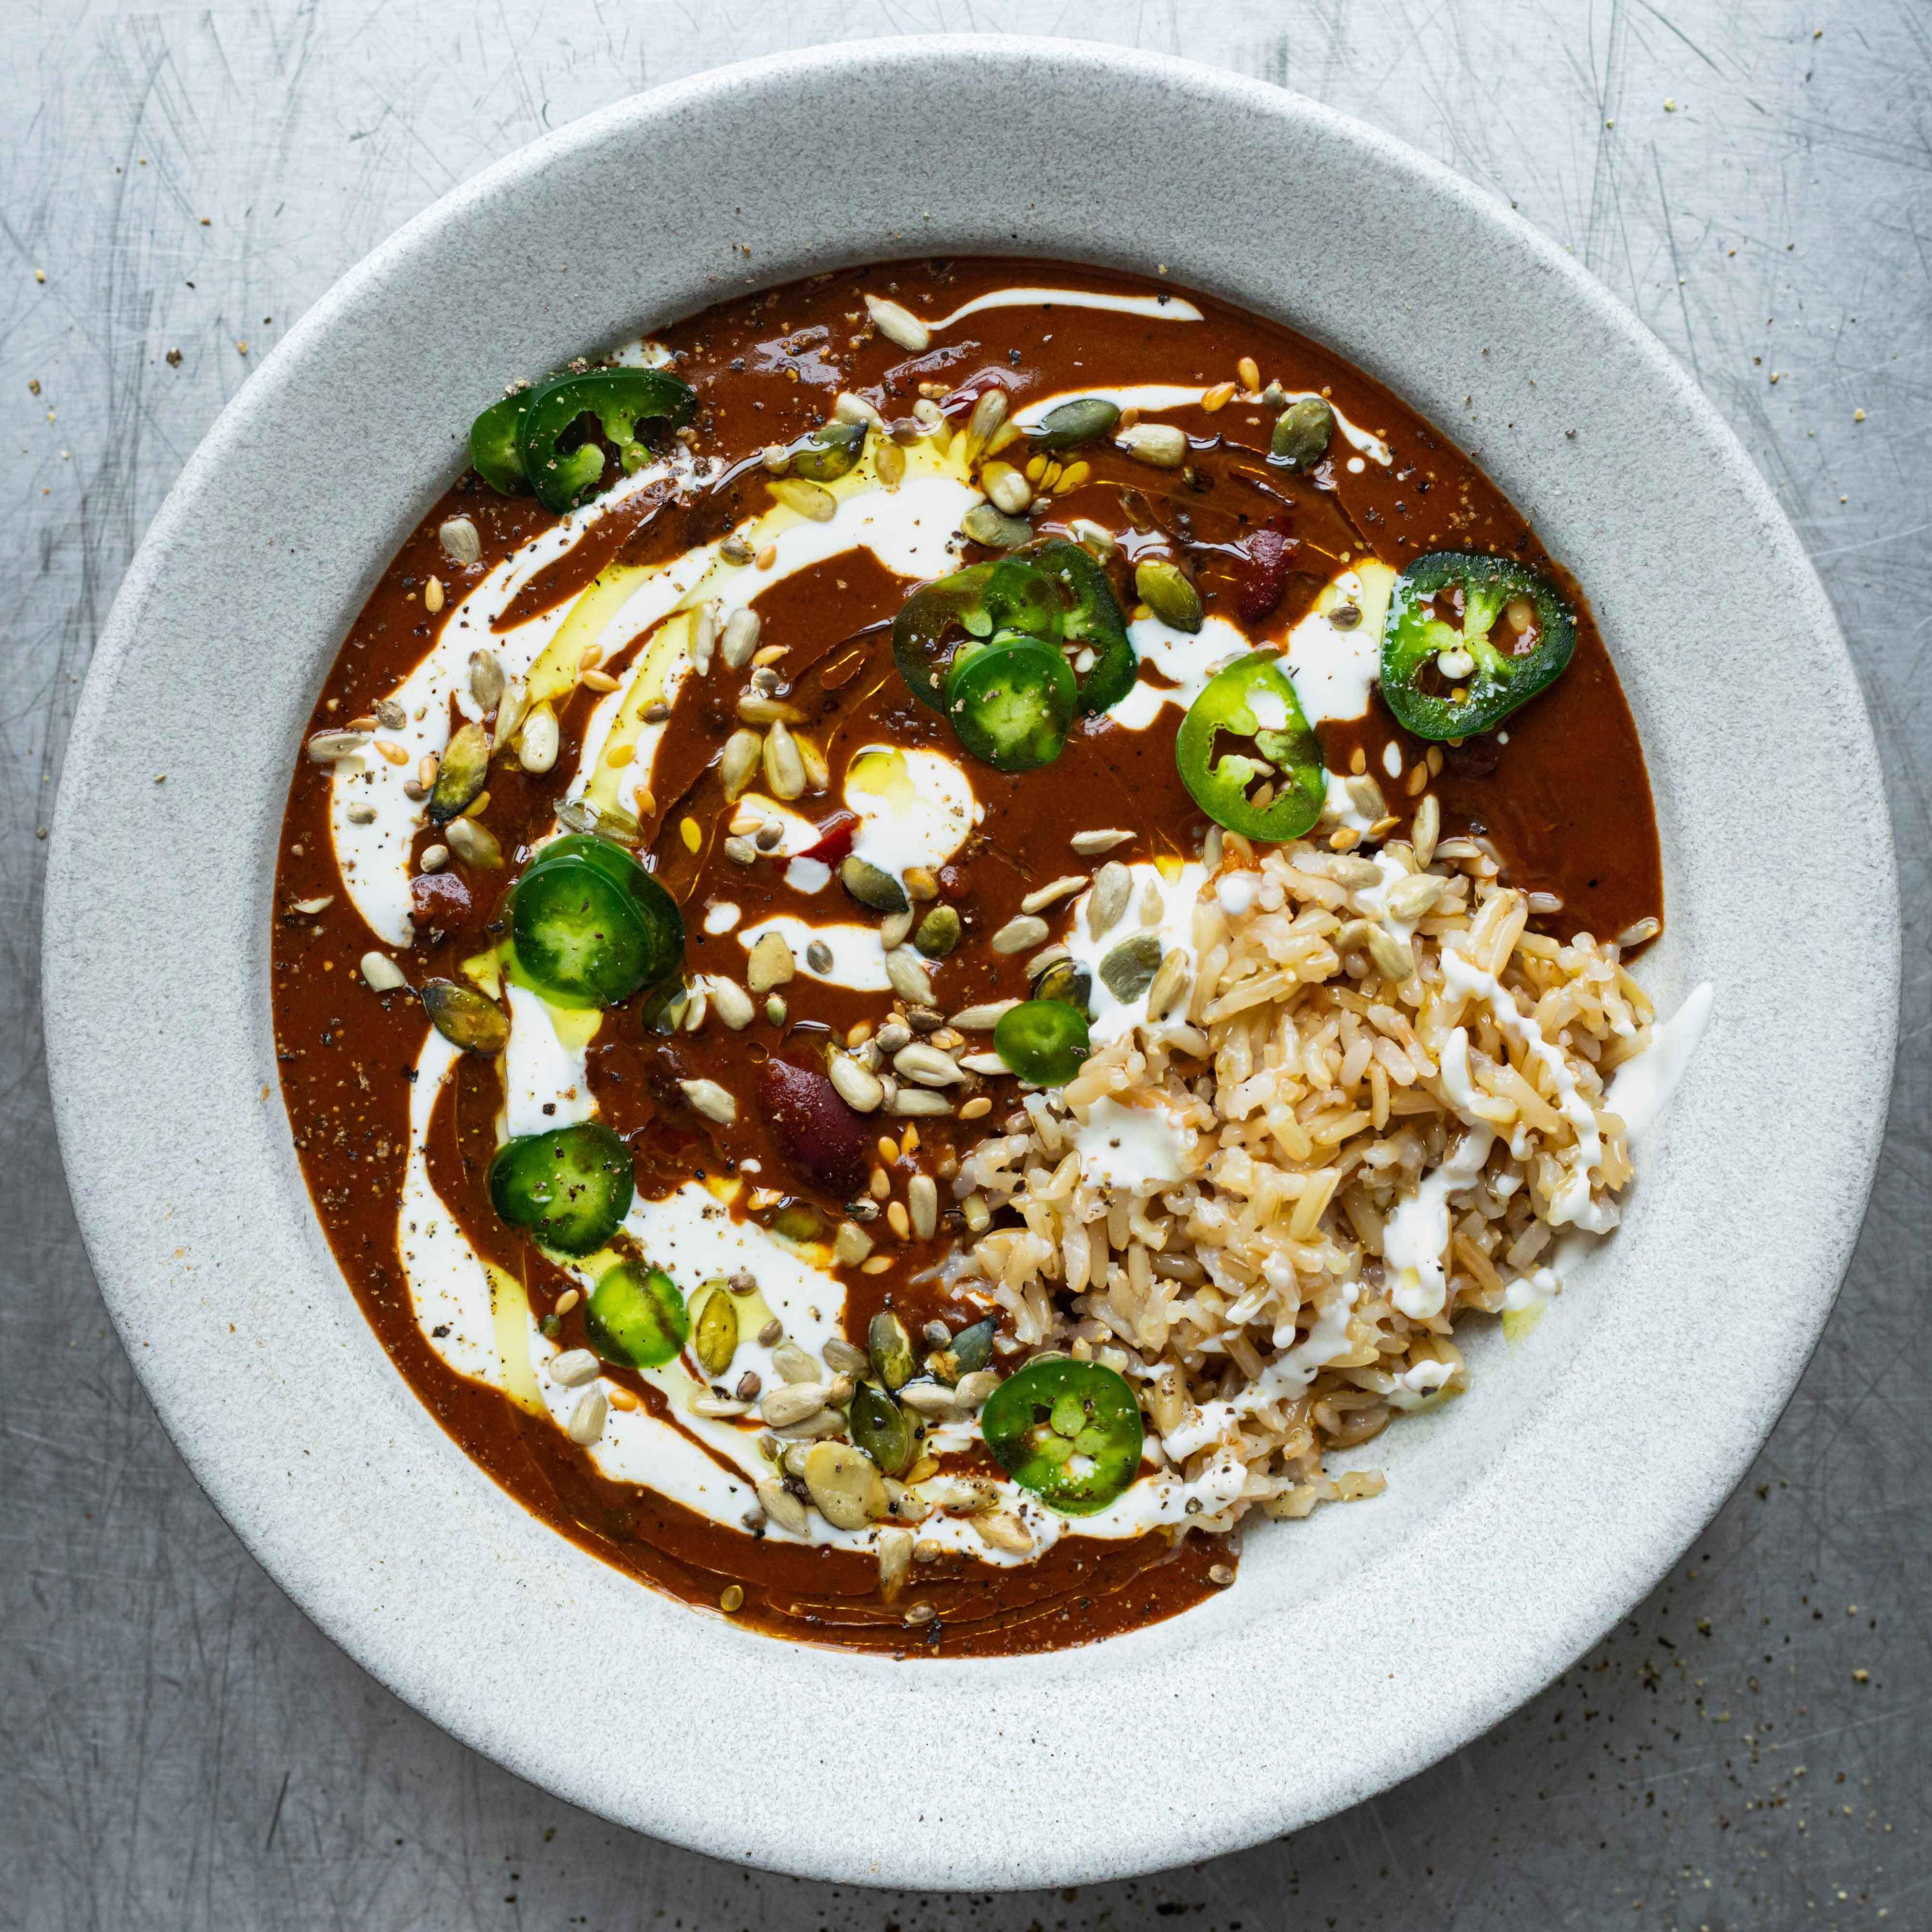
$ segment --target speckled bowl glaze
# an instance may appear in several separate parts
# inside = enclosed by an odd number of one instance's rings
[[[1550,1680],[1653,1586],[1738,1480],[1790,1393],[1828,1310],[1858,1225],[1882,1125],[1893,1046],[1898,932],[1892,859],[1872,740],[1842,640],[1798,542],[1730,434],[1648,333],[1568,257],[1487,196],[1377,132],[1285,92],[1182,63],[1062,42],[916,38],[793,55],[704,76],[584,119],[448,196],[342,280],[254,375],[188,466],[130,569],[92,669],[68,755],[46,904],[47,1044],[62,1142],[80,1220],[109,1308],[181,1453],[252,1550],[320,1624],[396,1692],[479,1750],[576,1803],[676,1842],[762,1865],[862,1882],[1000,1888],[1116,1876],[1246,1846],[1370,1795],[1467,1741]],[[652,1594],[545,1529],[470,1463],[404,1385],[358,1312],[310,1214],[274,1079],[268,956],[276,834],[304,721],[340,639],[395,542],[459,466],[469,418],[505,380],[752,286],[842,262],[944,250],[1040,254],[1153,268],[1279,317],[1349,354],[1479,454],[1592,595],[1648,748],[1665,851],[1670,926],[1642,970],[1666,1011],[1698,980],[1716,986],[1715,1018],[1661,1131],[1648,1143],[1628,1221],[1523,1344],[1478,1347],[1468,1396],[1376,1442],[1384,1498],[1250,1532],[1239,1586],[1185,1617],[1081,1652],[1003,1661],[914,1664],[777,1643]],[[862,1774],[892,1737],[897,1778]]]

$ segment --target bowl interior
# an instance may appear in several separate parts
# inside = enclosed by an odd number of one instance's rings
[[[580,122],[447,197],[343,281],[254,376],[188,467],[130,573],[90,676],[68,760],[46,902],[49,1048],[64,1154],[102,1289],[170,1432],[230,1521],[316,1621],[388,1684],[475,1745],[576,1802],[679,1842],[768,1865],[866,1882],[988,1886],[1070,1882],[1193,1860],[1294,1827],[1416,1771],[1538,1689],[1649,1587],[1734,1484],[1792,1387],[1830,1303],[1863,1209],[1890,1069],[1898,927],[1888,838],[1868,729],[1840,639],[1802,552],[1732,438],[1652,339],[1572,263],[1493,202],[1390,140],[1291,95],[1183,64],[1072,44],[982,40],[854,45],[710,74]],[[1520,1346],[1479,1340],[1467,1399],[1392,1430],[1358,1458],[1390,1472],[1382,1500],[1250,1533],[1240,1587],[1183,1618],[1076,1654],[916,1666],[773,1642],[658,1598],[572,1547],[511,1503],[448,1441],[393,1371],[334,1266],[310,1209],[275,1085],[267,948],[276,835],[300,730],[339,640],[395,543],[459,466],[469,418],[505,380],[756,286],[860,260],[970,250],[1153,268],[1286,322],[1348,353],[1477,454],[1589,592],[1643,734],[1664,838],[1669,928],[1642,974],[1665,1012],[1700,980],[1716,987],[1715,1019],[1663,1126],[1647,1145],[1627,1223]],[[889,1858],[845,1776],[881,1720],[952,1743],[930,1799],[895,1817]],[[608,1683],[612,1643],[641,1660],[640,1710],[560,1721],[558,1686]],[[782,1780],[746,1779],[742,1744],[800,1710],[818,1714]],[[1120,1805],[1120,1709],[1132,1710],[1136,1804]],[[1767,829],[1784,794],[1807,801],[1802,846]]]

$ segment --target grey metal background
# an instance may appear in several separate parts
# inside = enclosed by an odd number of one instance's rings
[[[0,21],[0,1927],[196,1928],[542,1927],[1121,1932],[1175,1918],[1216,1932],[1307,1925],[1355,1932],[1629,1925],[1674,1932],[1932,1924],[1932,1356],[1926,1334],[1932,878],[1926,862],[1932,711],[1932,14],[1923,1],[1329,0],[907,4],[886,0],[234,0],[170,7],[16,0]],[[1070,32],[1192,56],[1290,86],[1391,130],[1505,199],[1576,253],[1674,350],[1742,435],[1816,559],[1852,642],[1886,761],[1906,892],[1905,1008],[1888,1137],[1862,1245],[1818,1355],[1759,1464],[1678,1570],[1600,1648],[1497,1731],[1376,1802],[1250,1853],[1130,1883],[994,1898],[864,1893],[758,1875],[651,1844],[572,1810],[472,1755],[393,1700],[314,1630],[242,1550],[178,1462],[110,1334],[77,1238],[48,1119],[36,960],[45,827],[79,680],[127,560],[182,461],[260,355],[340,272],[437,194],[517,145],[628,92],[737,58],[834,39],[933,30]],[[902,1740],[850,1774],[889,1870],[894,1811],[945,1771],[938,1738]],[[623,1658],[602,1687],[557,1685],[560,1706],[595,1699],[604,1723],[649,1726],[653,1697],[702,1696]],[[1805,808],[1766,775],[1765,836],[1804,839]],[[748,1775],[784,1778],[782,1730],[746,1742]],[[233,716],[210,728],[247,728],[248,675],[235,666]],[[1124,1726],[1121,1804],[1133,1804],[1131,1732]],[[1293,191],[1230,180],[1230,196]]]

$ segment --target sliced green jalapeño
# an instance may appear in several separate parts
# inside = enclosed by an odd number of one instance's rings
[[[1568,665],[1574,649],[1575,616],[1566,600],[1548,580],[1511,558],[1439,551],[1420,556],[1398,576],[1391,596],[1382,641],[1380,677],[1382,699],[1402,726],[1419,738],[1439,742],[1486,733],[1555,681]],[[1450,606],[1451,590],[1460,590],[1460,628],[1436,613]]]
[[[584,1318],[586,1340],[598,1356],[616,1365],[642,1370],[661,1366],[676,1358],[689,1336],[692,1323],[684,1299],[670,1275],[626,1261],[609,1269],[599,1277],[586,1304]]]
[[[472,463],[486,482],[507,494],[532,490],[544,507],[560,514],[574,507],[607,484],[605,451],[592,440],[566,451],[561,443],[582,417],[592,417],[626,473],[642,466],[649,454],[638,439],[638,424],[648,420],[664,420],[681,426],[692,414],[696,397],[690,386],[664,370],[619,367],[556,376],[490,406],[472,423]]]
[[[1136,681],[1138,662],[1118,601],[1104,568],[1084,547],[1063,538],[1050,538],[1027,547],[1016,555],[1058,583],[1067,606],[1062,617],[1062,634],[1078,680],[1078,710],[1088,715],[1106,710],[1124,697]]]
[[[946,688],[945,711],[965,750],[1003,772],[1018,772],[1034,770],[1056,759],[1064,748],[1078,696],[1074,673],[1059,652],[1024,634],[1002,633],[989,645],[962,652],[955,660]]]
[[[1062,637],[1062,601],[1055,582],[1022,562],[1010,557],[972,566],[922,586],[903,606],[893,622],[893,650],[903,677],[915,696],[934,710],[944,710],[949,670],[957,650],[964,645],[984,642],[1003,631],[1023,634],[1055,647]]]
[[[1084,1012],[1056,998],[1044,998],[1024,1001],[1009,1009],[998,1021],[994,1032],[994,1048],[1010,1070],[1019,1078],[1041,1087],[1060,1087],[1075,1077],[1090,1054],[1088,1022]]]
[[[1060,1358],[1029,1363],[995,1390],[982,1411],[982,1435],[991,1453],[1015,1480],[1058,1513],[1073,1516],[1090,1515],[1107,1507],[1135,1478],[1141,1462],[1144,1430],[1133,1390],[1120,1375],[1102,1364]]]
[[[610,1129],[596,1121],[584,1121],[510,1140],[497,1152],[487,1178],[492,1204],[506,1223],[526,1230],[542,1246],[568,1255],[589,1254],[604,1245],[622,1224],[630,1208],[634,1191],[634,1165],[628,1148]]]
[[[518,969],[545,997],[561,1005],[579,1008],[616,1006],[640,989],[670,978],[682,963],[685,936],[682,915],[668,891],[623,848],[588,835],[569,835],[545,846],[513,890],[510,906],[513,938]]]
[[[1276,655],[1260,650],[1238,659],[1216,674],[1191,706],[1177,734],[1175,754],[1179,773],[1193,800],[1219,824],[1251,838],[1278,842],[1298,838],[1318,821],[1326,802],[1327,779],[1318,738],[1306,719],[1292,682]],[[1225,749],[1219,742],[1224,735],[1240,742]]]

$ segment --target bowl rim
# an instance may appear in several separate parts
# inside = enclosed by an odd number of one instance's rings
[[[850,42],[713,69],[601,109],[508,155],[430,206],[344,276],[301,320],[228,405],[182,471],[131,563],[100,641],[75,718],[53,827],[44,924],[44,1010],[56,1124],[82,1230],[110,1312],[176,1448],[244,1543],[314,1621],[388,1688],[472,1746],[588,1809],[692,1848],[802,1874],[864,1883],[1003,1887],[1116,1877],[1236,1850],[1332,1813],[1418,1771],[1496,1723],[1558,1673],[1651,1589],[1733,1487],[1782,1412],[1828,1314],[1859,1228],[1882,1133],[1896,1024],[1899,935],[1897,886],[1875,748],[1842,636],[1801,544],[1730,429],[1650,333],[1558,246],[1472,184],[1382,132],[1300,96],[1211,68],[1088,43],[987,34]],[[152,1328],[152,1196],[100,1163],[117,1148],[103,1102],[112,1075],[99,1023],[98,938],[88,905],[110,836],[92,817],[118,750],[113,701],[154,613],[170,596],[172,557],[223,494],[227,470],[248,464],[256,429],[300,381],[308,359],[437,244],[453,243],[556,170],[613,144],[640,146],[693,107],[741,112],[803,88],[859,88],[910,74],[929,85],[941,68],[957,76],[1048,76],[1055,88],[1114,86],[1150,91],[1336,146],[1399,190],[1454,208],[1496,238],[1501,254],[1550,278],[1645,375],[1766,538],[1766,565],[1796,600],[1792,623],[1810,642],[1844,775],[1840,807],[1859,837],[1858,896],[1868,926],[1842,989],[1864,1058],[1846,1073],[1844,1119],[1820,1159],[1837,1183],[1837,1206],[1792,1274],[1792,1304],[1762,1342],[1756,1402],[1700,1442],[1677,1492],[1606,1570],[1569,1580],[1570,1597],[1534,1641],[1450,1685],[1424,1716],[1351,1745],[1328,1774],[1288,1785],[1148,1805],[1071,1846],[1051,1841],[1064,1820],[1006,1816],[962,1846],[922,1824],[896,1847],[891,1871],[808,1806],[802,1820],[746,1819],[738,1844],[723,1845],[690,1796],[639,1780],[635,1755],[592,1748],[574,1761],[532,1730],[528,1710],[446,1682],[406,1616],[323,1560],[316,1520],[287,1521],[259,1442],[209,1431],[201,1365]],[[803,1672],[884,1686],[916,1716],[952,1714],[956,1674],[969,1671],[993,1697],[1038,1691],[1025,1660],[929,1664],[911,1678],[877,1660],[782,1646],[813,1659]],[[1235,1640],[1224,1616],[1144,1645],[1141,1634],[1058,1657],[1068,1672],[1107,1678],[1122,1665]],[[1032,1739],[1027,1748],[1043,1764],[1092,1762],[1093,1740]],[[566,1556],[566,1591],[601,1594]],[[479,1555],[502,1558],[524,1540],[502,1526],[503,1544]],[[701,1762],[700,1740],[687,1730],[679,1744]],[[718,1628],[723,1642],[770,1642]],[[876,247],[844,260],[887,259]]]

